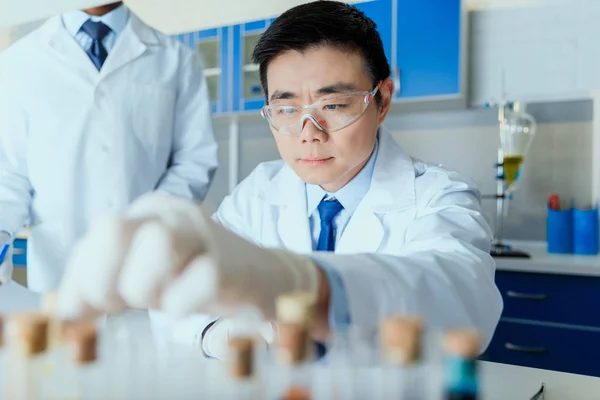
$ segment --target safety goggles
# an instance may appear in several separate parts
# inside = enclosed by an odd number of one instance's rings
[[[261,114],[275,130],[282,134],[289,135],[300,135],[306,122],[310,121],[320,130],[330,133],[344,128],[352,124],[360,118],[374,99],[379,87],[377,86],[371,91],[353,92],[326,98],[317,101],[311,105],[301,106],[277,105],[267,105],[262,108]]]

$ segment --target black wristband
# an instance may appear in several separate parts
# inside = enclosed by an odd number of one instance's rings
[[[202,332],[201,336],[200,345],[200,349],[203,355],[207,358],[215,359],[214,358],[216,357],[213,357],[207,354],[204,350],[203,345],[203,341],[205,336],[208,331],[219,319],[216,319],[207,325]]]

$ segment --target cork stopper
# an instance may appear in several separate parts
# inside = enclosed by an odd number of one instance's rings
[[[395,364],[409,365],[418,362],[421,356],[421,340],[423,328],[422,322],[419,318],[411,317],[390,317],[383,320],[381,326],[381,347],[386,361]]]
[[[40,313],[33,313],[28,313],[16,314],[10,317],[7,323],[6,330],[7,341],[12,350],[17,351],[26,357],[32,357],[46,351],[48,344],[48,337],[49,321],[48,317]]]
[[[307,325],[307,326],[311,324],[315,314],[316,296],[309,292],[296,292],[280,296],[277,300],[276,307],[277,320],[281,323],[285,323]]]
[[[280,363],[289,365],[301,363],[309,358],[311,347],[308,328],[301,324],[284,323],[279,325],[279,338],[277,350],[277,357]]]
[[[64,325],[64,340],[71,345],[73,352],[73,363],[80,365],[87,364],[96,361],[97,357],[97,344],[98,340],[96,326],[91,322],[69,322]]]
[[[49,292],[42,295],[41,304],[42,312],[50,316],[55,316],[57,311],[58,297],[56,292]]]
[[[253,369],[254,349],[254,341],[252,338],[242,337],[237,338],[233,338],[229,340],[229,350],[231,365],[230,376],[236,379],[243,379],[251,377],[254,373]]]
[[[457,329],[446,332],[444,339],[443,345],[445,353],[449,355],[453,355],[468,359],[473,359],[477,358],[480,352],[480,343],[479,336],[476,331],[468,329]]]

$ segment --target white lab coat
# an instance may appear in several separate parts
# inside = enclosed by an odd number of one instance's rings
[[[479,192],[471,182],[459,174],[414,160],[404,153],[389,134],[381,131],[380,144],[370,189],[354,213],[337,244],[335,253],[312,253],[312,242],[306,202],[305,183],[281,160],[261,164],[223,202],[214,217],[222,225],[260,246],[283,248],[306,254],[338,271],[346,288],[352,321],[367,335],[376,333],[380,320],[387,315],[402,313],[421,315],[429,327],[440,329],[455,327],[476,327],[482,335],[482,346],[487,347],[499,320],[503,305],[501,297],[494,281],[495,263],[489,252],[492,233],[480,212]],[[198,323],[207,323],[212,319],[195,317]],[[180,324],[177,338],[186,327]],[[196,327],[196,342],[198,333],[203,330]]]
[[[53,18],[0,55],[0,229],[15,234],[29,219],[31,226],[28,245],[28,283],[31,290],[43,292],[57,287],[70,250],[98,216],[123,210],[138,196],[156,189],[187,198],[204,199],[217,164],[217,148],[213,133],[206,83],[195,53],[175,40],[159,33],[131,15],[128,24],[117,40],[99,74],[83,50],[64,28],[60,16]]]

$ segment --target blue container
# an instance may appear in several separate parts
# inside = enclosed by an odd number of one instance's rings
[[[573,245],[575,254],[586,255],[596,255],[599,251],[599,215],[598,208],[590,210],[585,210],[573,209]]]
[[[547,221],[547,239],[548,251],[549,253],[568,254],[573,252],[573,210],[555,210],[548,208]]]

